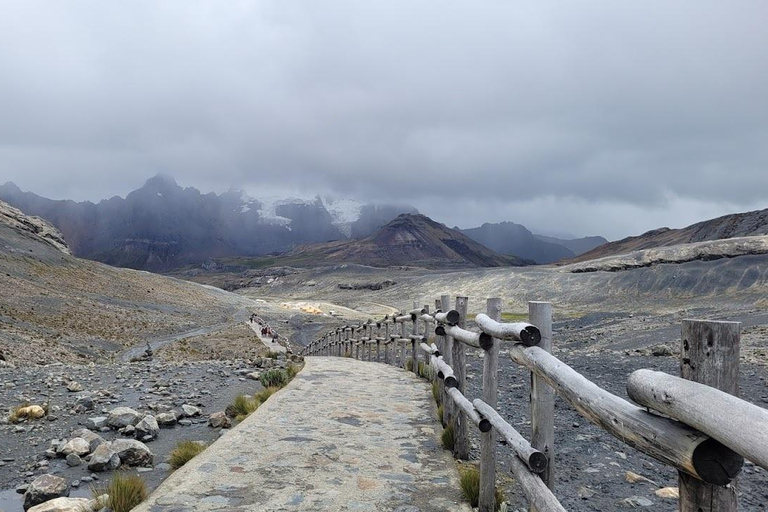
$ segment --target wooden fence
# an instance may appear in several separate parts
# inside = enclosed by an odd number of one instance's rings
[[[556,454],[554,448],[554,394],[569,402],[578,413],[624,443],[679,471],[680,512],[731,512],[737,509],[735,482],[745,458],[768,470],[768,411],[738,398],[740,324],[736,322],[682,321],[681,378],[649,370],[639,370],[629,375],[627,393],[637,406],[602,389],[552,355],[552,307],[548,302],[529,302],[529,322],[502,323],[501,299],[488,299],[486,312],[473,318],[478,330],[466,330],[468,297],[457,297],[452,310],[449,295],[435,301],[435,312],[430,315],[429,306],[416,306],[410,311],[353,326],[343,326],[310,343],[301,353],[305,355],[346,356],[408,368],[417,374],[428,364],[443,393],[444,423],[454,428],[454,457],[467,460],[469,456],[468,425],[473,424],[480,430],[480,512],[495,511],[495,435],[501,435],[517,456],[512,458],[511,470],[534,511],[565,511],[553,493]],[[530,370],[531,439],[530,443],[496,412],[498,388],[497,379],[499,347],[507,349],[512,361]],[[482,397],[471,400],[466,397],[466,346],[483,349]],[[430,343],[430,333],[435,332],[434,343]]]

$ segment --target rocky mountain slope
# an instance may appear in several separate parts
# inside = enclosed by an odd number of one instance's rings
[[[571,262],[579,262],[628,253],[640,250],[706,241],[768,234],[768,209],[749,212],[733,214],[697,223],[682,229],[659,228],[640,235],[605,244],[578,256]]]
[[[157,275],[112,267],[70,256],[64,241],[55,229],[42,220],[26,216],[0,201],[0,344],[0,361],[13,364],[46,364],[59,361],[85,361],[110,358],[126,347],[228,322],[238,314],[247,318],[247,308],[253,303],[247,299],[212,288]]]
[[[379,267],[408,265],[433,268],[470,267],[490,267],[533,264],[533,262],[512,256],[501,255],[473,240],[459,231],[447,227],[423,215],[402,214],[371,236],[359,240],[336,242],[299,247],[288,254],[288,261],[298,264],[314,266],[323,264],[354,263]]]
[[[577,256],[593,249],[608,242],[608,240],[601,236],[591,236],[573,239],[564,239],[536,234],[533,236],[540,241],[562,246],[570,250]]]
[[[573,251],[561,245],[541,240],[524,226],[510,222],[493,223],[486,223],[479,227],[461,230],[461,232],[478,242],[499,253],[532,260],[541,265],[576,256]]]
[[[148,180],[145,185],[122,198],[116,197],[98,203],[50,200],[22,190],[10,182],[0,187],[0,199],[31,215],[37,215],[49,221],[63,233],[75,255],[122,267],[158,271],[204,261],[209,258],[260,255],[288,250],[298,245],[367,236],[399,214],[417,212],[410,206],[365,205],[346,200],[268,198],[257,200],[238,190],[232,190],[222,194],[204,194],[192,187],[182,188],[170,177],[159,175]]]

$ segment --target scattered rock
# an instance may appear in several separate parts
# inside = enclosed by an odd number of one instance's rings
[[[135,433],[136,437],[141,439],[144,441],[146,438],[153,439],[157,438],[160,429],[159,428],[158,422],[154,416],[150,415],[146,415],[135,427]]]
[[[69,467],[76,467],[82,465],[83,462],[80,456],[74,453],[71,453],[66,456],[66,462]]]
[[[647,478],[631,471],[627,471],[625,477],[626,481],[630,483],[648,483],[654,486],[658,487],[658,484]]]
[[[35,506],[29,509],[28,512],[79,512],[91,510],[98,510],[98,508],[91,508],[91,500],[87,498],[76,498],[60,497]]]
[[[88,467],[90,471],[100,472],[104,471],[113,470],[119,468],[121,464],[121,460],[119,456],[112,448],[109,444],[102,444],[96,448],[94,452],[91,455]],[[86,481],[84,477],[82,481]]]
[[[65,444],[61,448],[57,453],[63,457],[73,454],[80,456],[85,456],[91,451],[89,442],[82,438],[77,437],[70,440]]]
[[[209,425],[214,428],[231,428],[231,422],[230,418],[226,415],[224,411],[220,411],[214,413],[209,416]]]
[[[106,422],[106,425],[114,429],[120,429],[130,425],[130,426],[134,426],[141,420],[141,415],[133,409],[126,407],[117,407],[110,412]]]
[[[201,409],[197,407],[192,405],[185,404],[181,406],[181,408],[186,417],[192,417],[199,416],[201,413]]]
[[[679,487],[665,487],[655,491],[655,495],[660,498],[673,499],[679,499]]]
[[[176,413],[172,412],[161,413],[156,416],[157,423],[162,427],[171,427],[175,425],[177,421]]]
[[[653,502],[646,498],[638,496],[633,496],[620,501],[619,504],[624,507],[632,508],[639,507],[648,507],[653,506]]]
[[[87,429],[94,430],[98,430],[107,426],[108,417],[99,416],[101,417],[95,417],[89,418],[85,421],[85,425]]]
[[[78,437],[83,439],[89,443],[90,452],[93,452],[97,447],[106,442],[104,438],[85,428],[81,428],[76,430],[72,432],[72,437]]]
[[[80,392],[84,390],[84,388],[81,384],[74,380],[69,382],[67,386],[67,390],[70,392]]]
[[[111,443],[111,447],[117,454],[123,464],[131,466],[151,466],[153,462],[154,456],[147,446],[142,442],[131,439],[117,439]]]
[[[69,484],[65,479],[52,475],[47,474],[38,477],[30,484],[24,495],[24,509],[27,510],[34,506],[59,497],[65,497],[69,495]]]

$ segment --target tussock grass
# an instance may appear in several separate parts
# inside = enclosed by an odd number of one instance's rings
[[[448,450],[453,451],[455,444],[455,439],[453,427],[452,425],[447,425],[444,429],[441,438],[442,444],[444,448]]]
[[[430,365],[423,362],[423,361],[418,363],[418,372],[419,376],[430,381],[433,381],[435,375],[433,369]]]
[[[144,481],[140,476],[118,471],[114,473],[112,479],[109,484],[101,488],[94,488],[92,492],[94,499],[98,499],[101,495],[108,495],[105,506],[114,512],[128,512],[137,506],[147,498],[148,494],[147,488]]]
[[[261,401],[241,394],[235,397],[234,401],[230,405],[230,409],[236,420],[241,421],[246,417],[257,409],[261,405]]]
[[[198,442],[189,440],[182,440],[177,443],[174,449],[170,452],[169,459],[169,463],[174,469],[178,469],[204,450],[207,446]]]
[[[10,410],[7,418],[9,423],[15,424],[25,420],[32,421],[40,419],[48,415],[49,411],[49,406],[47,403],[41,406],[43,410],[43,417],[37,417],[28,415],[25,409],[31,405],[28,401],[21,402],[21,404]]]
[[[463,496],[469,502],[472,507],[477,507],[479,502],[480,476],[479,470],[475,467],[468,467],[468,468],[461,470],[460,480],[460,484]],[[502,503],[505,499],[503,492],[497,488],[495,490],[495,499],[496,503],[495,510],[499,510]]]
[[[443,405],[439,405],[437,409],[437,413],[439,421],[440,421],[441,425],[445,426],[444,417],[444,409]]]
[[[287,375],[289,380],[296,376],[301,369],[298,365],[291,363],[290,362],[287,366],[285,371]]]
[[[286,385],[290,379],[289,375],[286,371],[279,369],[271,369],[261,375],[259,379],[261,383],[265,388],[272,387],[276,387],[280,388]]]
[[[411,371],[413,370],[413,359],[407,359],[405,365],[405,369],[410,372]]]
[[[268,351],[265,355],[264,357],[276,360],[279,356],[279,352],[273,351]]]
[[[254,395],[254,399],[258,401],[259,403],[263,403],[276,392],[281,388],[276,387],[268,387],[259,392]]]

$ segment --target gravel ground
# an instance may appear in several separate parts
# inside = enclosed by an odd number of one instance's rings
[[[252,394],[262,388],[259,382],[244,378],[244,373],[256,370],[251,362],[241,360],[175,363],[153,362],[90,366],[61,364],[23,369],[0,367],[0,404],[5,409],[27,400],[32,403],[42,403],[49,399],[52,406],[49,418],[19,425],[0,424],[0,510],[7,512],[21,511],[21,496],[12,490],[44,473],[56,474],[72,482],[91,475],[85,465],[69,468],[63,459],[47,459],[44,454],[51,440],[68,437],[72,431],[82,426],[87,419],[119,406],[131,407],[140,412],[160,411],[166,409],[178,410],[182,404],[190,404],[202,408],[202,416],[194,418],[192,425],[162,428],[157,439],[146,444],[154,454],[156,467],[143,475],[150,488],[155,488],[168,474],[168,468],[162,464],[178,440],[189,439],[210,442],[218,438],[220,431],[207,426],[207,414],[222,410],[238,394]],[[95,411],[79,413],[73,412],[76,398],[86,392],[94,393]],[[67,385],[73,379],[85,388],[80,394],[67,391]],[[100,434],[108,440],[119,437],[115,431]],[[91,485],[83,482],[80,489],[88,494]],[[110,473],[101,473],[95,476],[106,479]]]

